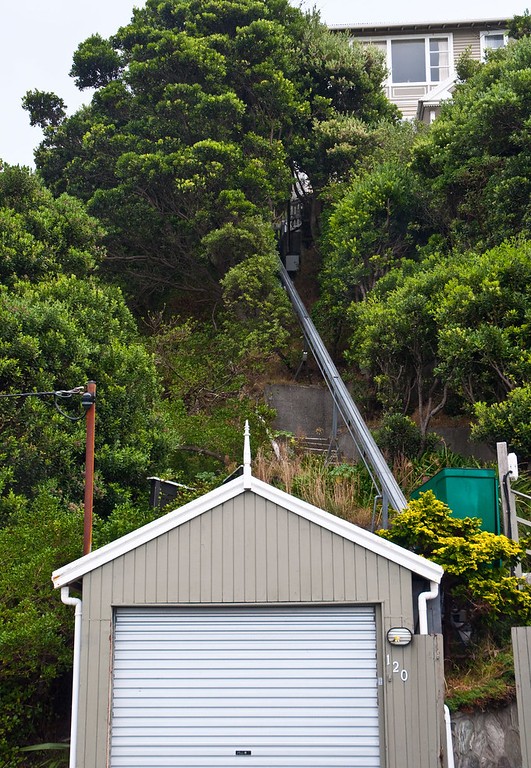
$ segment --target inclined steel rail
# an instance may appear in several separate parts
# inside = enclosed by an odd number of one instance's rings
[[[399,512],[406,507],[407,501],[390,470],[370,431],[364,421],[330,356],[283,264],[280,261],[280,277],[300,322],[306,342],[316,361],[329,389],[334,403],[342,417],[347,428],[382,500],[383,524],[387,527],[387,510],[389,506]]]

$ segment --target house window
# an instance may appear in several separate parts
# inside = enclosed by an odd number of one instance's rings
[[[437,83],[449,77],[449,42],[447,37],[428,38],[395,39],[390,41],[391,51],[391,70],[393,83]]]
[[[488,51],[504,47],[507,43],[507,34],[503,31],[497,31],[495,32],[485,32],[481,33],[481,50],[482,58],[486,57]]]
[[[430,73],[429,82],[439,82],[449,77],[449,61],[448,38],[429,38]]]
[[[423,40],[392,40],[391,44],[392,62],[391,66],[393,82],[397,83],[408,82],[419,82],[425,80],[425,45]]]

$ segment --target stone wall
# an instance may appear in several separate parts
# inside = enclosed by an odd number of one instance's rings
[[[518,727],[518,718],[516,704],[512,704],[508,707],[486,712],[457,712],[452,715],[452,727],[455,768],[529,768],[522,765],[522,761]]]

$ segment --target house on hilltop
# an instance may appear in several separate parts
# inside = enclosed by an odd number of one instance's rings
[[[330,26],[330,30],[345,31],[352,35],[353,40],[376,46],[384,52],[389,74],[384,86],[387,97],[399,108],[406,119],[417,119],[428,124],[438,115],[441,102],[451,97],[456,80],[456,64],[460,56],[469,50],[472,59],[483,60],[488,51],[507,45],[507,19],[481,19],[456,21],[380,24],[350,24]]]
[[[71,766],[78,768],[191,766],[222,767],[362,766],[366,768],[437,768],[447,765],[443,699],[443,657],[438,612],[438,592],[442,567],[252,477],[247,432],[242,475],[186,505],[54,572],[53,580],[66,604],[77,600]],[[82,602],[69,596],[69,589],[81,590]]]

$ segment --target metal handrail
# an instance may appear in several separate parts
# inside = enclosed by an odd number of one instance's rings
[[[531,496],[522,492],[514,490],[515,489],[511,488],[511,493],[516,497],[522,498],[531,501]],[[516,519],[519,524],[522,524],[528,527],[531,527],[531,520],[523,518],[517,516]]]
[[[517,491],[511,488],[511,492],[514,496],[531,501],[531,496],[527,494],[520,491]],[[531,529],[531,520],[516,516],[517,523],[525,526]],[[526,548],[526,553],[531,556],[531,550]]]
[[[279,261],[281,281],[289,296],[302,328],[307,343],[319,367],[335,403],[366,467],[376,488],[379,488],[374,476],[375,474],[381,486],[381,494],[383,502],[384,528],[386,524],[387,505],[398,511],[403,510],[407,505],[406,499],[362,417],[329,354],[283,264]]]

